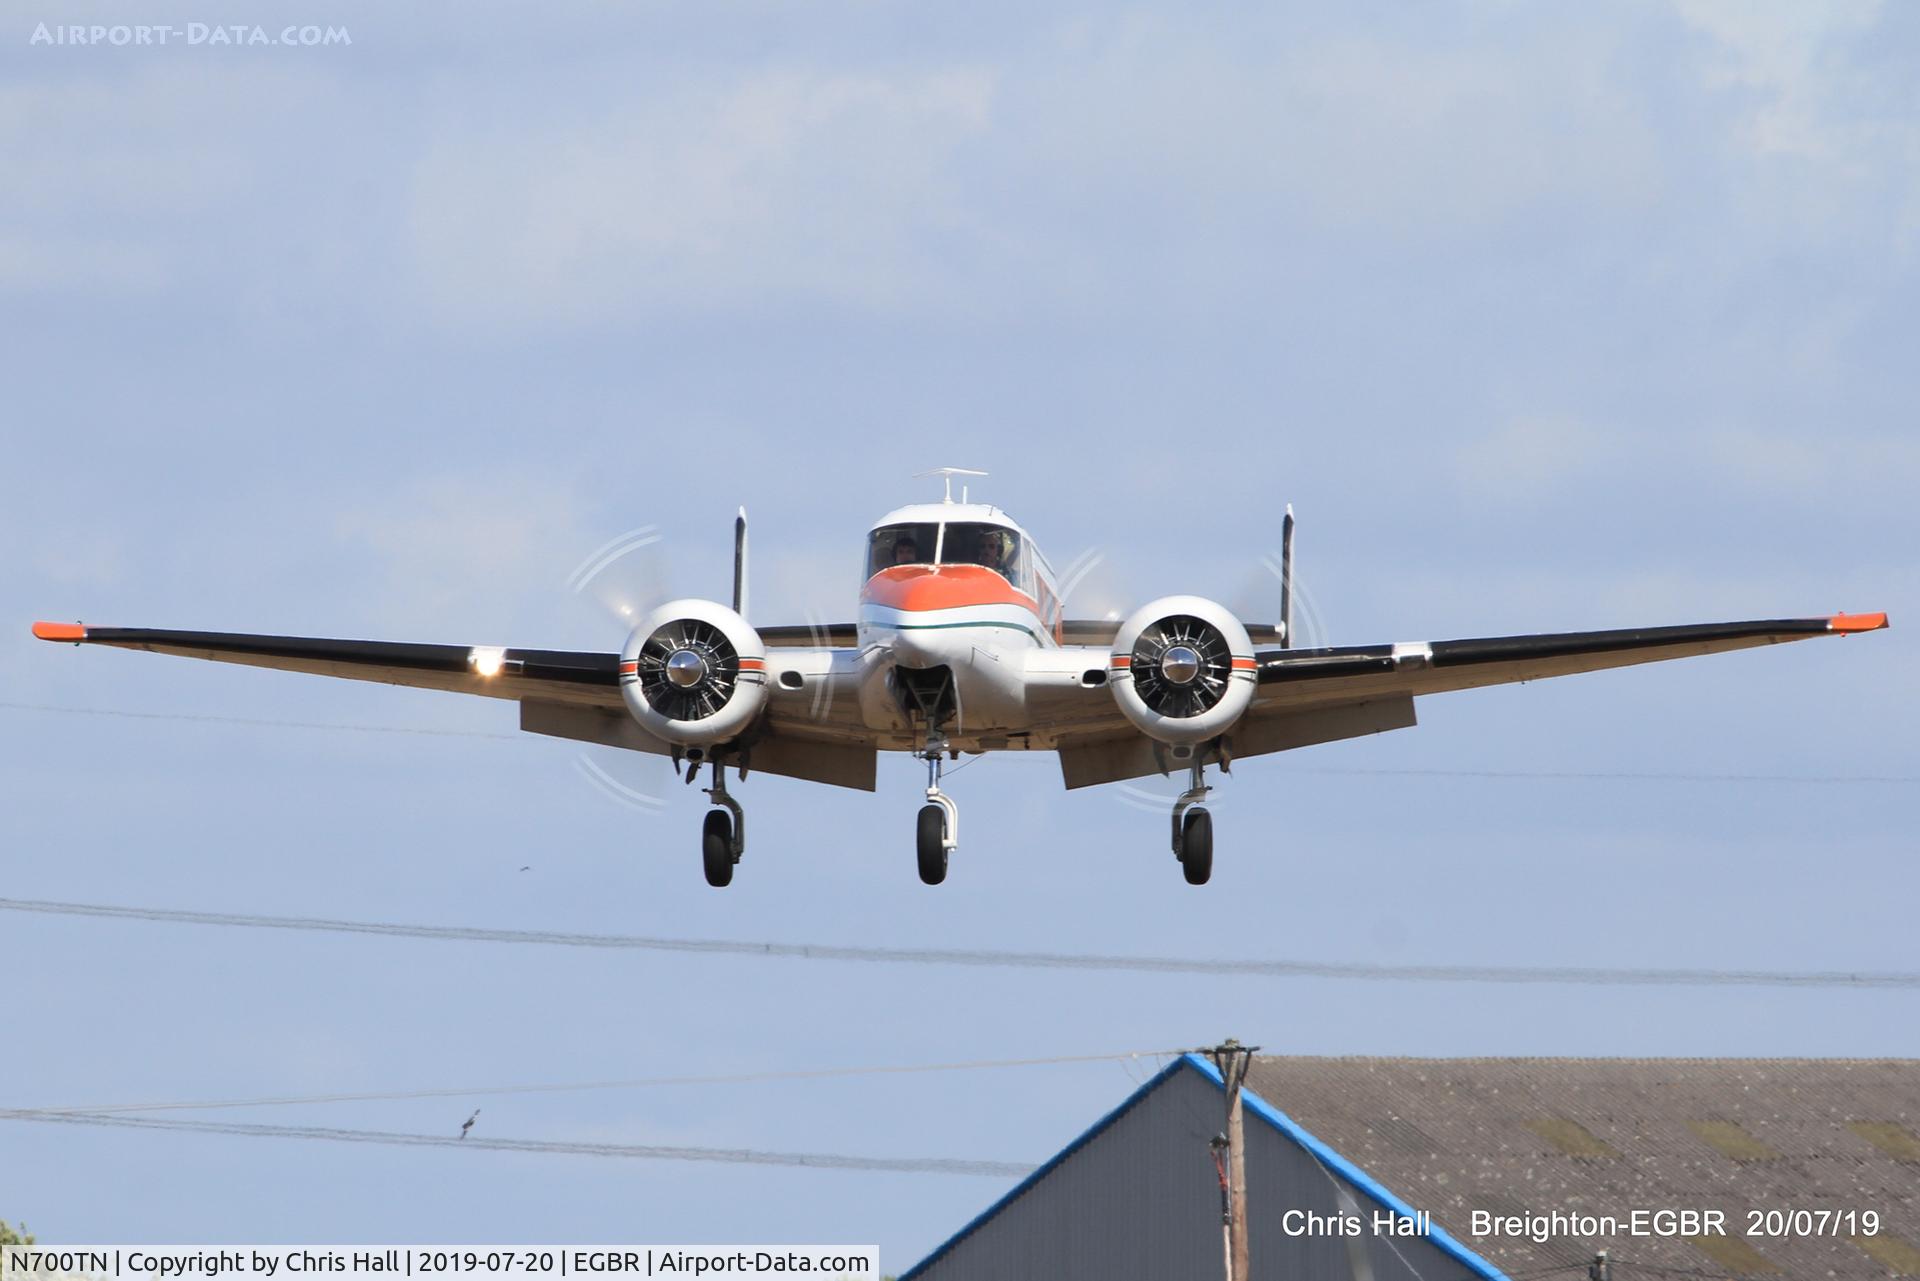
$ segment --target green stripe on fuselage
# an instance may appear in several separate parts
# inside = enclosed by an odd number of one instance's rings
[[[911,630],[939,630],[961,628],[1001,628],[1023,632],[1038,643],[1044,644],[1040,634],[1023,624],[1001,621],[970,621],[966,622],[927,623],[892,623],[870,622],[865,625],[878,630],[906,631]]]

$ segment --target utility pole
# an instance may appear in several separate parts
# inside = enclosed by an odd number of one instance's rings
[[[1228,1281],[1233,1281],[1233,1243],[1232,1226],[1234,1219],[1232,1208],[1230,1184],[1227,1165],[1229,1142],[1226,1134],[1222,1133],[1215,1136],[1209,1143],[1215,1166],[1221,1199],[1221,1215],[1224,1274]]]
[[[1243,1116],[1240,1092],[1253,1054],[1259,1047],[1242,1046],[1230,1037],[1221,1044],[1202,1051],[1210,1056],[1220,1073],[1226,1091],[1226,1133],[1228,1199],[1225,1212],[1228,1262],[1226,1281],[1248,1281],[1251,1275],[1248,1231]]]

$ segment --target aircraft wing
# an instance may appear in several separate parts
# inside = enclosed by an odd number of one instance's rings
[[[102,645],[253,666],[518,700],[526,698],[622,708],[618,677],[618,654],[135,628],[116,628],[36,622],[32,633],[42,640]]]
[[[1416,723],[1414,700],[1419,696],[1714,653],[1829,635],[1844,635],[1887,627],[1885,613],[1822,617],[1312,649],[1255,649],[1258,688],[1253,705],[1230,733],[1234,757],[1247,757],[1410,727]],[[1132,726],[1112,724],[1111,719],[1080,725],[1063,720],[1059,751],[1065,783],[1072,788],[1165,772],[1169,767],[1163,751]]]
[[[1887,627],[1886,614],[1876,613],[1566,633],[1556,633],[1321,649],[1275,649],[1256,651],[1258,689],[1254,710],[1292,708],[1401,695],[1415,696],[1538,679],[1834,635],[1845,635]]]
[[[492,697],[520,702],[523,730],[667,756],[669,745],[648,735],[628,713],[620,693],[618,653],[566,651],[135,628],[115,628],[36,622],[32,633],[42,640],[118,647],[251,666]],[[798,667],[805,672],[806,692],[797,695],[775,685],[769,713],[757,727],[751,762],[752,769],[872,790],[874,747],[864,736],[849,687],[857,660],[856,651],[833,648],[801,649],[789,640],[770,665]]]

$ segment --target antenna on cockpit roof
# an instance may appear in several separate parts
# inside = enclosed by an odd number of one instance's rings
[[[944,479],[943,502],[949,503],[953,501],[951,493],[952,477],[959,476],[984,477],[989,474],[984,471],[961,468],[941,467],[914,474],[916,478],[938,476]],[[962,502],[966,502],[967,488],[963,486]]]

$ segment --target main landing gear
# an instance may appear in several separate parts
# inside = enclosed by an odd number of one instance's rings
[[[957,847],[958,815],[956,803],[940,789],[940,782],[947,745],[944,735],[937,730],[929,734],[926,749],[920,753],[928,765],[927,803],[918,812],[916,829],[918,870],[921,880],[929,886],[943,883],[947,873],[950,853]]]
[[[1172,848],[1181,865],[1187,884],[1205,885],[1210,878],[1213,858],[1212,824],[1210,812],[1199,804],[1212,790],[1204,781],[1204,765],[1197,755],[1190,767],[1190,786],[1175,802],[1172,817]]]
[[[702,828],[702,853],[705,876],[709,885],[717,888],[729,885],[744,849],[744,813],[742,807],[726,790],[723,761],[717,755],[711,759],[712,786],[702,789],[716,808],[706,814]],[[689,783],[697,776],[698,765],[689,766],[687,776]]]

